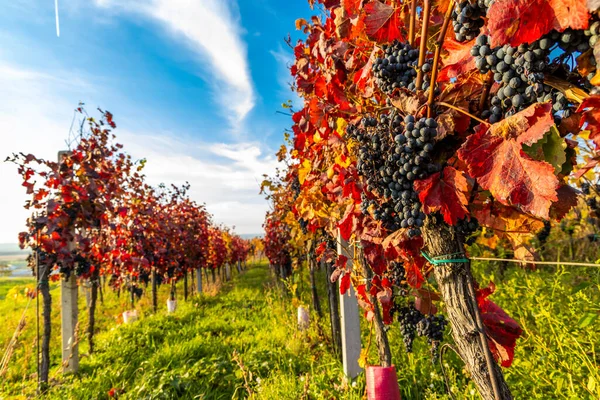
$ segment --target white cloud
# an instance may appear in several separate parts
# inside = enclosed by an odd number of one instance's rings
[[[184,39],[189,47],[196,52],[202,61],[207,61],[209,65],[203,66],[200,74],[209,78],[218,101],[221,106],[233,113],[230,121],[235,127],[255,106],[255,96],[247,59],[247,48],[241,37],[242,31],[239,24],[239,16],[234,14],[233,6],[230,1],[220,0],[95,0],[97,5],[111,10],[120,10],[133,14],[140,14],[158,22],[176,37]]]
[[[5,64],[0,64],[0,85],[3,89],[3,94],[0,98],[0,131],[2,135],[0,142],[0,161],[14,152],[32,153],[41,158],[56,159],[58,150],[63,150],[73,116],[73,109],[77,105],[51,95],[41,86],[55,87],[60,89],[65,98],[77,91],[75,85],[41,72],[21,69]],[[29,214],[23,207],[26,197],[21,178],[18,176],[16,164],[0,162],[0,184],[3,189],[0,198],[0,242],[16,242],[18,232],[24,229],[24,222]]]
[[[214,214],[215,222],[235,226],[238,233],[257,233],[262,231],[261,225],[268,205],[258,193],[262,174],[272,174],[277,161],[271,156],[265,156],[258,145],[253,143],[224,144],[220,143],[205,143],[193,138],[185,139],[164,132],[141,133],[121,122],[131,118],[116,111],[115,116],[119,128],[115,131],[118,140],[134,158],[144,158],[148,160],[145,171],[149,183],[181,184],[187,181],[191,184],[190,197],[200,203],[206,203],[208,210]],[[99,97],[97,89],[71,72],[60,75],[25,69],[8,64],[0,59],[0,85],[3,89],[3,94],[0,98],[0,159],[14,152],[32,153],[43,158],[54,159],[58,150],[64,149],[76,104],[72,99]],[[23,230],[28,213],[22,206],[27,198],[14,164],[0,162],[0,186],[3,190],[0,200],[0,242],[16,242],[18,232]],[[90,105],[87,110],[93,114],[95,108]]]

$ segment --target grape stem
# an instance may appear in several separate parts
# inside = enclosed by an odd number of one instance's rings
[[[427,117],[431,119],[433,100],[434,102],[434,90],[437,78],[438,72],[438,68],[441,50],[443,46],[444,41],[451,18],[452,12],[454,5],[454,0],[451,0],[449,4],[447,9],[442,27],[437,39],[435,52],[433,60],[433,64],[429,90],[428,102]]]
[[[410,13],[409,30],[409,44],[414,48],[415,34],[416,16],[417,0],[411,0],[411,9]]]
[[[494,82],[493,76],[493,72],[489,71],[485,77],[484,80],[484,88],[482,94],[480,98],[479,107],[479,108],[480,113],[483,109],[486,103],[492,86]]]
[[[421,88],[423,80],[423,74],[422,67],[425,61],[426,54],[427,50],[427,33],[429,25],[430,14],[431,6],[431,0],[425,0],[423,8],[423,16],[421,33],[420,40],[419,56],[416,86],[416,90],[419,90]]]
[[[453,109],[468,116],[481,123],[488,125],[490,125],[489,122],[483,120],[460,108],[445,102],[436,102],[435,105],[443,106],[449,108]]]

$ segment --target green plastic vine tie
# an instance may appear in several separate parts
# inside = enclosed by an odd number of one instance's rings
[[[468,263],[469,259],[465,258],[465,257],[457,259],[436,259],[431,257],[426,253],[423,251],[421,251],[421,255],[422,255],[426,258],[428,262],[436,266],[441,264],[452,263]],[[464,254],[462,253],[456,253],[452,254],[449,254],[445,255],[437,256],[437,258],[442,257],[451,257],[458,254]]]

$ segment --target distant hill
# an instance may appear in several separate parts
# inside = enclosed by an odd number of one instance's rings
[[[259,237],[262,238],[264,237],[264,233],[256,233],[252,234],[239,234],[239,236],[243,239],[251,239],[255,237]]]
[[[3,255],[14,255],[29,254],[31,250],[21,250],[18,244],[14,243],[0,243],[0,254]]]

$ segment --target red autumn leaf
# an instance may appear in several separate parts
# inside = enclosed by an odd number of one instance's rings
[[[372,311],[373,307],[373,305],[370,301],[366,290],[366,284],[360,284],[355,288],[357,297],[359,301],[359,305],[366,305],[368,309]]]
[[[362,95],[369,98],[372,94],[373,88],[373,80],[374,78],[371,70],[374,62],[377,56],[378,49],[375,45],[366,64],[354,74],[354,82],[357,88]]]
[[[33,183],[25,182],[21,185],[23,186],[27,188],[26,194],[32,194],[34,190],[34,185]]]
[[[437,313],[437,307],[433,304],[432,299],[433,298],[423,297],[416,297],[415,300],[415,308],[421,312],[421,313],[426,315],[429,314],[433,315]]]
[[[37,201],[39,201],[45,198],[49,193],[50,192],[44,189],[39,189],[33,198]]]
[[[578,202],[578,192],[574,187],[564,184],[559,187],[557,191],[558,201],[552,205],[550,212],[551,217],[557,220],[561,220],[573,207],[577,206]]]
[[[346,267],[348,259],[347,257],[341,254],[339,254],[337,259],[335,263],[335,266],[339,269],[344,270]]]
[[[444,49],[449,53],[442,59],[443,63],[443,67],[438,74],[438,82],[446,82],[453,78],[455,78],[468,72],[475,69],[475,58],[470,53],[474,43],[474,40],[468,42],[460,43],[453,39],[449,39],[444,42]]]
[[[338,226],[340,234],[345,241],[349,240],[352,234],[354,223],[354,215],[353,208],[351,208],[339,223]]]
[[[587,7],[586,0],[548,0],[554,12],[554,30],[563,31],[568,28],[577,29],[587,29],[589,24],[589,17]]]
[[[400,9],[396,10],[391,6],[376,0],[368,3],[364,7],[365,14],[364,21],[366,32],[370,39],[374,40],[381,43],[386,43],[395,40],[403,40],[403,36],[399,28],[403,25],[400,13]]]
[[[341,5],[349,16],[350,18],[354,18],[359,12],[362,7],[362,4],[363,0],[342,0]]]
[[[475,133],[469,137],[458,152],[459,158],[467,164],[469,175],[476,179],[482,188],[491,192],[495,199],[504,204],[518,206],[524,211],[547,220],[551,203],[558,200],[556,192],[558,180],[554,174],[554,167],[548,163],[534,160],[522,151],[523,144],[530,145],[540,140],[554,123],[550,103],[537,103],[524,110],[491,126],[481,124],[475,128]]]
[[[463,172],[457,170],[450,166],[446,166],[442,172],[438,172],[423,180],[414,181],[414,188],[418,193],[423,207],[423,211],[427,214],[438,211],[442,213],[445,222],[451,225],[455,225],[458,219],[463,219],[468,213],[466,206],[468,203],[468,184]]]
[[[346,96],[344,87],[345,85],[345,78],[341,76],[343,74],[339,73],[328,83],[328,98],[329,102],[338,106],[342,111],[348,111],[352,108]]]
[[[514,351],[516,344],[516,340],[522,335],[522,330],[516,321],[511,318],[503,309],[491,301],[486,298],[495,291],[494,283],[490,283],[488,287],[477,290],[476,297],[488,338],[488,344],[496,360],[501,362],[502,367],[509,367],[512,363],[514,356]]]
[[[361,191],[355,180],[352,177],[344,182],[343,191],[343,196],[346,197],[351,197],[357,204],[361,202]]]
[[[580,128],[585,129],[590,131],[589,138],[600,148],[600,96],[596,95],[587,98],[583,101],[577,110],[577,114],[583,112],[580,122]]]
[[[383,248],[381,245],[366,241],[361,241],[365,257],[369,265],[375,274],[380,275],[387,269],[387,262],[384,253]]]
[[[406,280],[409,285],[414,288],[420,288],[422,284],[425,280],[422,274],[421,269],[422,265],[414,261],[405,261],[404,264],[406,276]]]
[[[327,247],[327,243],[326,241],[322,241],[317,247],[315,251],[315,254],[318,256],[316,257],[320,257],[326,249]]]
[[[423,246],[423,240],[420,236],[409,238],[406,233],[406,229],[396,231],[385,238],[382,244],[385,254],[388,259],[393,259],[400,258],[404,263],[406,275],[406,280],[409,285],[414,288],[420,288],[424,280],[421,270],[426,261],[420,253]]]
[[[319,128],[325,126],[327,120],[326,117],[326,113],[324,109],[324,104],[321,103],[317,97],[313,97],[308,105],[309,109],[310,122],[316,127]]]
[[[340,281],[340,294],[344,295],[350,287],[351,285],[350,275],[347,271],[342,277]]]
[[[531,43],[554,29],[563,32],[566,28],[581,29],[588,29],[588,14],[585,0],[496,0],[491,6],[487,15],[492,47],[503,45],[507,43],[514,47],[522,43]]]
[[[376,297],[381,305],[382,311],[382,317],[384,324],[389,325],[393,323],[393,320],[391,311],[394,304],[392,296],[392,289],[389,287],[383,287],[382,290],[377,292]]]

